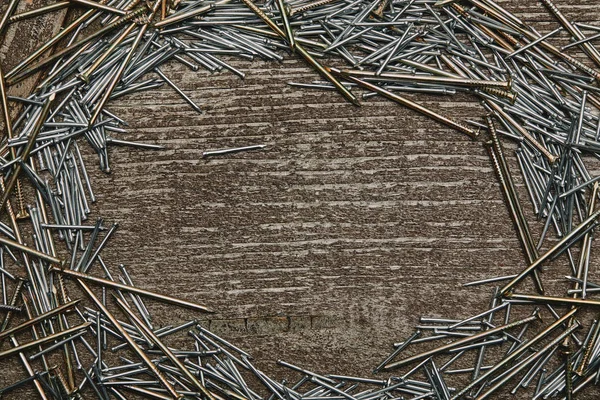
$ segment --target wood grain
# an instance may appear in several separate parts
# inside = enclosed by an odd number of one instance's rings
[[[148,93],[135,94],[109,104],[108,109],[130,123],[129,131],[118,138],[164,144],[167,150],[145,151],[119,147],[110,149],[111,174],[99,173],[95,156],[87,153],[97,200],[92,218],[100,216],[121,226],[102,257],[112,267],[125,263],[137,285],[203,303],[219,311],[209,317],[150,303],[159,324],[201,317],[211,329],[253,353],[260,368],[280,379],[289,375],[274,364],[280,358],[322,373],[340,373],[367,376],[396,343],[410,334],[420,315],[463,318],[485,309],[493,287],[461,288],[462,282],[517,272],[526,264],[483,145],[382,98],[368,99],[360,109],[345,103],[337,93],[291,88],[285,82],[319,79],[303,62],[288,56],[282,64],[230,60],[235,67],[247,72],[245,81],[226,73],[192,72],[177,64],[163,68],[165,73],[202,106],[203,114],[196,114],[168,85]],[[472,96],[439,97],[411,96],[421,102],[459,120],[482,118],[484,111]],[[538,2],[504,1],[500,3],[545,32],[557,26]],[[585,22],[598,22],[597,1],[578,0],[563,9],[570,19]],[[206,160],[201,157],[204,150],[266,143],[267,149]],[[40,35],[12,37],[2,46],[3,53],[46,36],[51,24],[36,21]],[[519,179],[518,188],[534,229],[538,234],[542,227],[532,216],[526,193]],[[5,365],[0,366],[0,386],[17,378]],[[569,273],[564,259],[549,267],[548,278],[554,270]],[[564,290],[563,282],[548,282],[550,292]],[[598,399],[598,390],[588,390],[580,399]],[[593,263],[590,280],[598,278],[597,262]]]

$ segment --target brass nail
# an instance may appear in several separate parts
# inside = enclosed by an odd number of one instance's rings
[[[379,74],[372,71],[358,70],[341,70],[340,73],[344,76],[351,76],[363,78],[373,78],[382,81],[394,81],[413,82],[434,83],[438,84],[460,86],[474,88],[490,88],[503,89],[507,90],[511,88],[511,81],[505,81],[479,80],[472,79],[432,76],[409,74],[390,72],[383,72]]]
[[[472,381],[457,393],[454,394],[451,400],[455,400],[459,399],[477,385],[484,382],[496,372],[511,362],[519,357],[525,352],[548,335],[552,331],[560,326],[577,312],[577,308],[574,308],[539,333],[533,338],[522,345],[516,350],[502,360],[477,378]]]
[[[502,379],[484,393],[476,397],[476,400],[485,400],[492,394],[502,387],[511,379],[542,356],[551,349],[555,347],[558,343],[571,334],[580,327],[579,323],[576,321],[575,323],[542,348],[533,354],[516,364],[510,372],[505,375]],[[570,373],[570,357],[567,358],[567,373]]]
[[[413,110],[421,113],[437,121],[461,132],[474,139],[479,135],[479,130],[474,130],[451,119],[410,100],[397,94],[393,93],[378,86],[351,76],[347,76],[348,80],[356,83],[368,89],[378,93],[389,99],[405,106]],[[332,71],[336,71],[333,68]]]
[[[7,74],[7,79],[10,73],[11,75],[10,84],[14,84],[24,79],[33,73],[53,62],[70,53],[78,50],[81,46],[85,45],[102,36],[106,33],[111,31],[115,28],[137,18],[147,10],[145,6],[120,17],[114,22],[108,25],[88,36],[55,53],[41,61],[31,66],[24,71],[20,72],[26,65],[23,66],[20,70],[16,71],[20,64]]]
[[[4,351],[0,353],[0,359],[7,357],[13,354],[21,352],[30,348],[35,347],[39,345],[77,332],[81,330],[87,329],[91,324],[90,322],[86,322],[79,325],[60,332],[55,333],[21,345]]]
[[[6,74],[6,78],[8,79],[15,76],[57,43],[74,31],[86,20],[94,14],[97,10],[89,10],[66,27],[32,53],[24,60],[22,61],[10,71]]]
[[[81,280],[91,282],[112,288],[141,295],[158,300],[201,311],[210,313],[214,312],[207,307],[169,296],[160,294],[139,288],[118,283],[107,279],[99,278],[83,273],[67,269],[63,269],[55,267],[51,267],[50,270]]]
[[[9,20],[15,11],[19,3],[19,0],[11,0],[4,14],[0,20],[0,37],[2,37],[4,33],[4,31],[8,25]]]
[[[47,100],[29,136],[28,141],[21,153],[20,157],[22,162],[26,162],[35,144],[37,136],[38,136],[49,112],[50,106],[55,98],[55,94],[51,94]],[[19,162],[14,168],[9,178],[0,201],[0,212],[4,208],[11,193],[17,182],[18,177],[21,170],[21,165]]]
[[[158,337],[153,331],[146,326],[144,322],[139,319],[130,309],[127,304],[117,297],[113,296],[118,305],[139,330],[141,330],[169,359],[183,374],[186,378],[190,380],[194,386],[200,390],[206,397],[212,400],[216,400],[211,392],[207,390],[205,386],[201,384],[198,380],[173,353]]]
[[[459,347],[466,344],[479,340],[491,335],[519,326],[526,324],[535,320],[539,320],[540,318],[537,312],[535,314],[523,319],[485,331],[460,339],[452,343],[438,347],[432,350],[427,351],[407,358],[393,363],[388,364],[383,367],[384,370],[392,370],[411,363],[417,361],[425,359],[437,354],[442,353],[455,347]]]
[[[25,12],[14,15],[10,17],[9,22],[13,23],[21,21],[25,19],[32,18],[39,16],[62,9],[68,7],[70,4],[69,0],[56,3],[41,7]]]
[[[595,221],[600,215],[600,210],[598,210],[579,224],[579,225],[566,235],[553,247],[522,271],[499,291],[499,295],[507,295],[514,287],[518,283],[527,275],[547,261],[560,249],[574,237],[578,235],[582,231],[591,223]]]
[[[154,28],[161,28],[187,19],[205,14],[213,10],[216,6],[216,5],[228,3],[231,0],[220,0],[220,1],[195,9],[185,12],[173,15],[170,17],[162,19],[158,22],[154,24]]]
[[[57,307],[49,311],[31,319],[19,325],[7,330],[0,332],[0,341],[4,339],[9,336],[38,323],[46,319],[70,309],[81,301],[78,299]]]
[[[122,16],[126,15],[127,12],[124,10],[109,6],[101,3],[88,0],[69,0],[70,2],[80,4],[88,7],[97,9],[99,10],[108,12]]]
[[[360,103],[356,97],[336,78],[331,74],[330,69],[324,67],[317,61],[298,43],[296,43],[296,52],[300,55],[322,75],[331,82],[348,101],[357,106],[360,106]],[[286,38],[285,32],[280,29],[277,24],[274,23],[270,17],[266,15],[263,11],[250,0],[243,0],[241,1],[258,16],[276,33],[282,38]]]
[[[100,311],[106,316],[130,347],[146,365],[152,373],[156,376],[167,391],[174,399],[178,399],[182,397],[171,384],[152,361],[137,344],[122,325],[104,305],[81,279],[77,279],[78,284],[80,285],[84,292]]]
[[[521,125],[511,116],[502,109],[499,105],[494,102],[489,100],[485,100],[485,103],[491,107],[500,117],[512,125],[527,141],[544,155],[548,160],[550,164],[554,164],[559,158],[553,154],[540,143]]]
[[[290,48],[293,52],[295,49],[295,41],[294,34],[291,27],[288,16],[288,10],[289,8],[285,5],[283,0],[277,0],[277,3],[285,30],[285,38],[288,42]]]
[[[575,39],[580,40],[584,39],[584,37],[578,29],[574,27],[571,23],[561,12],[551,0],[540,0],[551,12],[556,18],[559,22]],[[591,44],[586,42],[581,44],[584,51],[596,64],[600,66],[600,54],[596,48]]]
[[[506,295],[507,299],[533,301],[532,302],[544,304],[567,305],[600,306],[600,300],[581,299],[568,297],[548,296],[537,295],[516,293],[509,293]]]

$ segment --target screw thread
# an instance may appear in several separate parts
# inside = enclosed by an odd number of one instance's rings
[[[292,8],[289,12],[289,15],[292,16],[296,14],[305,12],[310,10],[330,3],[334,1],[335,0],[319,0],[296,8]]]
[[[16,198],[18,211],[17,216],[17,218],[22,219],[29,217],[28,213],[25,209],[25,205],[23,193],[21,180],[17,178],[16,189]]]

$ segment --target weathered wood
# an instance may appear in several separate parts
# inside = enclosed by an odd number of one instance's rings
[[[244,82],[227,73],[192,72],[177,64],[163,71],[199,104],[205,112],[197,114],[167,86],[109,103],[108,109],[132,124],[128,132],[118,138],[167,145],[165,151],[149,151],[118,147],[110,149],[111,175],[95,170],[96,157],[87,153],[97,199],[93,213],[121,226],[102,256],[109,266],[125,263],[136,285],[197,301],[219,311],[207,324],[216,333],[236,342],[255,356],[259,367],[281,379],[289,373],[274,365],[278,357],[319,372],[367,375],[389,352],[392,344],[408,336],[422,314],[463,318],[485,309],[493,287],[461,288],[462,282],[519,272],[526,264],[483,145],[381,98],[368,99],[361,108],[350,106],[337,93],[291,88],[284,82],[320,79],[301,61],[289,57],[281,64],[232,60],[232,64],[248,73]],[[418,100],[460,120],[483,117],[483,110],[472,96],[436,97],[417,96]],[[539,3],[510,1],[500,2],[545,32],[557,26]],[[2,54],[31,48],[51,30],[47,23],[35,23],[36,35],[7,37]],[[574,0],[563,10],[571,19],[586,22],[600,19],[596,0]],[[159,323],[174,323],[202,315],[150,302]],[[266,143],[267,149],[205,160],[200,157],[205,150]],[[0,366],[0,386],[16,380],[22,369],[15,361],[15,369]],[[542,226],[534,220],[524,188],[519,180],[518,190],[536,234]],[[558,293],[565,287],[561,282],[547,283],[549,293]],[[564,258],[549,268],[569,273]],[[591,389],[578,398],[595,399],[599,393]],[[597,268],[590,271],[590,280],[598,280]],[[11,55],[3,62],[9,66],[14,60]],[[511,169],[519,171],[513,159]],[[593,266],[600,257],[596,251]]]

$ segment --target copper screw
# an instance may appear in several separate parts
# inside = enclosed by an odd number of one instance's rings
[[[52,372],[53,370],[54,376],[57,380],[58,381],[61,392],[69,398],[70,398],[74,395],[76,388],[72,388],[68,383],[62,372],[58,367],[59,366],[55,366],[51,368]]]
[[[306,11],[326,5],[336,0],[318,0],[302,6],[298,7],[291,8],[289,11],[289,16],[291,17],[295,15],[295,14],[302,13]]]
[[[22,188],[22,184],[20,179],[17,179],[16,188],[16,196],[18,212],[17,211],[16,218],[18,220],[23,220],[29,218],[30,216],[26,209],[25,210]]]
[[[8,305],[15,306],[24,286],[25,281],[21,280],[19,280],[15,289],[15,291]],[[10,311],[8,313],[7,312],[0,328],[0,332],[5,331],[8,326],[13,313],[14,312]]]
[[[43,15],[50,12],[56,11],[69,6],[71,2],[67,1],[63,1],[57,3],[37,8],[33,10],[17,14],[10,17],[9,22],[13,23],[38,16]]]

